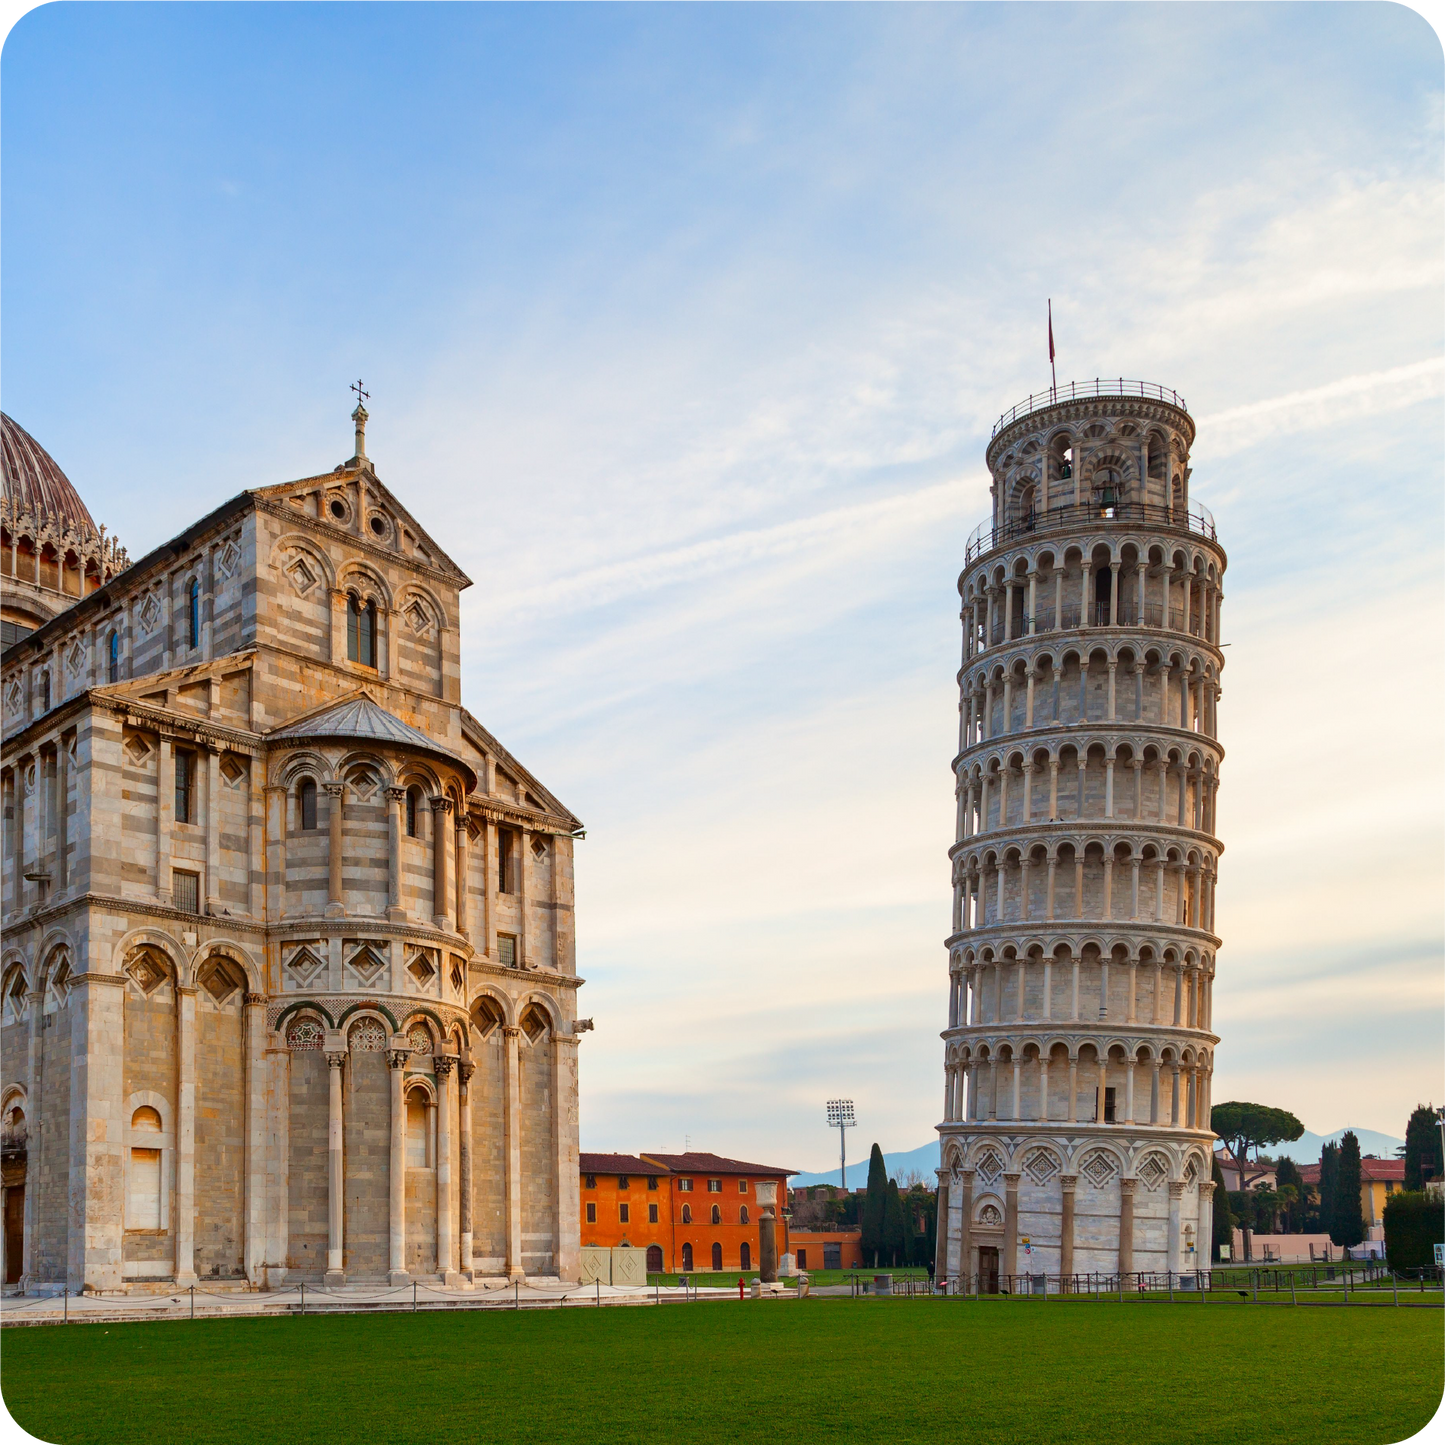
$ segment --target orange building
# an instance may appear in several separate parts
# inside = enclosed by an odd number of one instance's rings
[[[622,1155],[584,1153],[579,1155],[581,1223],[580,1244],[607,1247],[627,1245],[646,1249],[648,1273],[743,1272],[759,1267],[758,1183],[765,1180],[776,1183],[777,1247],[779,1256],[788,1251],[787,1226],[780,1212],[787,1198],[787,1178],[794,1171],[729,1159],[707,1153]]]
[[[828,1231],[812,1230],[792,1230],[789,1234],[790,1246],[798,1271],[865,1269],[865,1265],[861,1241],[861,1228]]]

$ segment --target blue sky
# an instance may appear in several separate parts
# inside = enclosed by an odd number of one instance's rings
[[[1395,6],[542,6],[50,4],[18,21],[1,58],[3,406],[45,444],[134,557],[239,489],[324,470],[350,453],[348,381],[363,375],[372,393],[369,447],[380,472],[476,581],[464,598],[464,701],[589,824],[578,865],[581,1008],[598,1022],[583,1048],[583,1139],[592,1148],[711,1148],[809,1169],[830,1160],[822,1101],[851,1093],[864,1136],[897,1151],[928,1139],[941,1097],[959,570],[966,536],[987,509],[982,452],[996,414],[1047,381],[1043,299],[1053,296],[1060,379],[1124,374],[1178,387],[1199,422],[1193,486],[1228,547],[1219,981],[1217,1098],[1257,1098],[1291,1108],[1318,1133],[1352,1123],[1400,1134],[1409,1107],[1440,1095],[1442,318],[1441,46],[1417,14]]]

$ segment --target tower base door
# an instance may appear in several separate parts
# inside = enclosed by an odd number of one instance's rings
[[[994,1294],[999,1293],[999,1250],[993,1247],[979,1247],[979,1293]]]

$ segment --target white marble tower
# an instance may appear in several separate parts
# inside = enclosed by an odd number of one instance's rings
[[[1226,562],[1209,513],[1189,500],[1189,452],[1196,430],[1181,397],[1152,383],[1108,382],[1058,388],[1019,405],[1000,419],[987,451],[994,509],[969,541],[960,586],[963,628],[952,931],[940,1190],[939,1273],[974,1289],[1025,1288],[1019,1276],[1077,1277],[1142,1272],[1191,1276],[1209,1258],[1212,1199],[1209,1103],[1213,1061],[1214,889],[1222,846],[1213,827],[1222,750],[1217,740],[1222,582]]]

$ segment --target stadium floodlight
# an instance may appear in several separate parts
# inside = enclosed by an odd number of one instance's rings
[[[850,1099],[835,1099],[827,1101],[827,1118],[829,1127],[838,1128],[840,1135],[840,1178],[841,1186],[846,1192],[846,1129],[855,1126],[854,1102]]]

